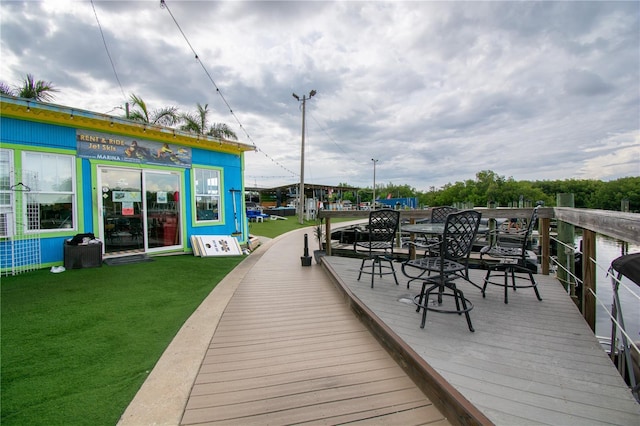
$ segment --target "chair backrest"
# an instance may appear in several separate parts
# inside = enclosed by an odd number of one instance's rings
[[[440,207],[436,207],[432,208],[431,215],[431,223],[445,223],[447,216],[451,213],[459,211],[457,208],[448,206],[442,206]]]
[[[393,242],[399,229],[399,224],[400,212],[396,210],[386,209],[374,210],[369,213],[369,223],[368,227],[369,231],[369,241],[382,241]]]
[[[526,254],[528,243],[531,238],[532,233],[537,219],[537,213],[538,207],[535,207],[532,212],[531,216],[526,229],[522,237],[521,251],[522,259],[526,258],[527,254]]]
[[[481,213],[473,210],[466,210],[448,214],[445,224],[443,236],[443,241],[441,245],[441,257],[446,259],[459,260],[464,259],[469,257],[477,232],[480,223]]]

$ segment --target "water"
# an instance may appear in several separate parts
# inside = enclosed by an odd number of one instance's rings
[[[596,303],[596,335],[609,338],[611,334],[611,321],[609,315],[605,309],[611,311],[613,296],[611,278],[607,275],[607,271],[612,261],[623,254],[623,243],[602,235],[596,235],[596,242],[596,291],[599,302]],[[621,285],[618,291],[621,303],[621,308],[624,318],[627,334],[635,341],[640,340],[640,287],[624,276],[621,280],[625,287]],[[640,252],[640,245],[629,244],[627,254]],[[576,238],[576,247],[579,247],[581,236]]]

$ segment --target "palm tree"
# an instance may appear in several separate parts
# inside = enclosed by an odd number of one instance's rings
[[[7,84],[3,82],[0,82],[0,93],[8,95],[31,99],[38,101],[49,101],[53,100],[54,96],[52,93],[58,91],[51,82],[47,82],[42,80],[35,81],[35,80],[32,74],[27,74],[21,85],[13,89]]]
[[[134,109],[128,112],[127,118],[131,120],[139,121],[150,124],[155,124],[165,126],[172,126],[178,123],[180,118],[177,107],[167,107],[155,110],[150,112],[144,100],[140,97],[134,94],[130,94],[130,101]]]
[[[27,74],[22,86],[18,90],[18,97],[33,99],[37,101],[49,101],[53,100],[54,96],[51,92],[57,92],[52,83],[41,80],[35,81],[33,75]]]
[[[197,114],[184,113],[181,117],[184,122],[180,129],[183,130],[202,135],[212,136],[219,139],[238,140],[236,133],[227,125],[223,123],[215,123],[209,126],[207,120],[207,116],[209,112],[208,108],[208,104],[202,105],[198,103],[197,106]]]

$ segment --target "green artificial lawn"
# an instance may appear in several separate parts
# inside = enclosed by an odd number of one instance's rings
[[[249,230],[250,234],[255,235],[262,236],[270,238],[274,238],[280,235],[293,230],[311,226],[317,226],[321,221],[304,221],[304,224],[299,224],[297,216],[290,216],[285,220],[274,220],[266,219],[262,222],[249,222]],[[341,222],[354,220],[354,218],[332,218],[331,222],[332,226],[337,223]],[[313,232],[309,231],[310,244],[312,244],[314,236]],[[322,225],[324,230],[324,222]]]
[[[183,324],[221,279],[241,261],[244,257],[199,257],[180,255],[154,258],[153,262],[75,270],[54,274],[45,269],[1,279],[1,425],[115,425],[165,349]]]

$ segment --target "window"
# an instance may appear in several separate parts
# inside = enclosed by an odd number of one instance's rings
[[[0,237],[9,237],[13,235],[13,224],[12,215],[13,211],[12,180],[13,167],[12,160],[12,151],[5,149],[0,149]]]
[[[219,170],[193,168],[194,180],[194,189],[196,218],[196,222],[211,221],[215,221],[219,220],[220,195],[220,174]]]
[[[76,221],[74,216],[75,208],[75,186],[74,157],[49,153],[23,152],[23,182],[31,189],[25,194],[27,231],[34,230],[54,230],[76,228]]]

